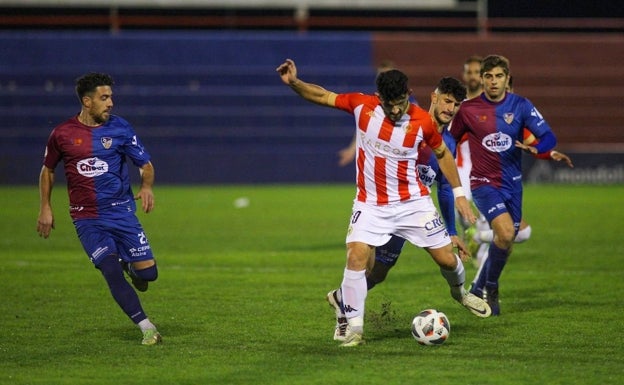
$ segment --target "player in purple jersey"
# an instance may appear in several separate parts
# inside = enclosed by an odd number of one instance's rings
[[[492,230],[482,214],[481,214],[475,225],[468,228],[465,232],[466,241],[470,251],[474,258],[475,266],[479,269],[484,259],[488,257],[486,256],[494,235]],[[569,156],[559,151],[552,150],[542,154],[534,154],[533,156],[538,159],[549,160],[553,160],[559,162],[564,161],[568,167],[573,168],[573,163]],[[530,239],[532,231],[530,224],[523,218],[520,223],[519,229],[513,243],[522,243]],[[532,133],[525,129],[523,143],[527,146],[533,146],[538,142]],[[513,76],[509,75],[507,87],[507,92],[513,93]],[[483,224],[480,218],[483,218]]]
[[[552,150],[556,144],[556,138],[547,122],[529,100],[521,96],[505,91],[509,78],[509,61],[500,55],[490,55],[483,60],[481,70],[484,91],[479,97],[463,102],[450,126],[450,131],[457,142],[467,133],[472,161],[472,168],[470,176],[473,199],[478,209],[486,218],[494,232],[494,239],[490,245],[489,256],[480,271],[470,291],[481,298],[487,293],[486,297],[494,315],[500,314],[499,297],[499,279],[509,256],[521,221],[522,185],[521,158],[523,149],[536,153],[543,153]],[[523,146],[523,131],[525,127],[540,141],[534,146]]]
[[[455,222],[455,209],[454,198],[451,185],[440,171],[440,167],[432,150],[427,146],[423,146],[419,149],[417,165],[420,179],[428,188],[437,183],[437,195],[439,207],[454,247],[456,247],[463,262],[469,257],[468,251],[461,238],[457,233]],[[431,103],[429,112],[450,151],[455,155],[456,143],[446,128],[457,111],[462,100],[466,99],[466,87],[457,79],[450,77],[445,77],[439,81],[436,88],[431,94]],[[390,241],[384,245],[375,248],[375,260],[372,268],[366,277],[368,291],[385,279],[390,269],[396,264],[406,240],[393,234]],[[334,334],[334,340],[345,340],[347,325],[347,320],[342,308],[342,298],[340,289],[334,289],[327,294],[328,303],[335,309],[337,322]]]
[[[135,199],[140,199],[144,213],[150,213],[155,205],[152,187],[154,180],[154,170],[150,158],[130,124],[122,118],[111,114],[113,79],[107,74],[91,73],[80,77],[76,83],[76,92],[81,105],[80,113],[61,124],[53,130],[48,140],[39,180],[40,202],[37,230],[40,236],[48,238],[54,226],[54,219],[51,203],[51,194],[55,178],[55,168],[60,162],[64,163],[70,205],[69,210],[79,238],[86,253],[107,282],[112,296],[125,313],[143,332],[142,345],[153,345],[161,342],[161,336],[144,311],[136,292],[124,277],[124,271],[128,274],[137,290],[144,291],[148,289],[148,282],[156,280],[158,272],[151,248],[144,231],[136,216]],[[135,196],[131,189],[126,157],[140,169],[141,187]]]

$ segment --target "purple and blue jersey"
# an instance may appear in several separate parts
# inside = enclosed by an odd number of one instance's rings
[[[44,161],[44,165],[53,170],[63,160],[67,182],[71,217],[74,221],[82,219],[119,219],[135,214],[136,208],[128,171],[127,160],[128,157],[136,167],[142,167],[150,161],[150,156],[145,150],[130,124],[122,118],[112,114],[107,122],[97,127],[89,127],[81,124],[75,116],[56,127],[52,132],[48,140]]]
[[[428,187],[432,186],[434,182],[437,182],[437,196],[440,210],[446,225],[448,231],[451,236],[457,235],[455,223],[455,214],[454,203],[455,199],[453,194],[451,185],[441,171],[436,157],[432,150],[429,146],[423,146],[419,149],[417,166],[421,182]],[[449,151],[455,156],[457,145],[453,137],[445,127],[441,134],[444,141]]]
[[[550,127],[539,112],[528,99],[513,93],[507,93],[501,102],[490,102],[484,94],[462,103],[450,126],[449,130],[456,141],[460,140],[465,133],[467,133],[472,161],[472,168],[470,176],[472,190],[487,185],[510,192],[522,192],[522,172],[521,168],[522,150],[515,146],[515,140],[523,142],[523,131],[525,127],[537,137],[540,142],[537,146],[540,153],[550,150],[556,145],[556,139]]]

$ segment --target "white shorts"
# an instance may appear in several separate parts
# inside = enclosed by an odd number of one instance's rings
[[[358,201],[354,203],[351,219],[346,238],[346,242],[362,242],[372,246],[381,246],[387,243],[392,235],[400,236],[418,247],[439,248],[445,246],[451,242],[446,226],[436,209],[430,196],[426,196],[417,200],[385,206],[368,205]]]

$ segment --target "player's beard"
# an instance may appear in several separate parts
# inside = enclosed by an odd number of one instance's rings
[[[96,123],[101,125],[102,124],[106,123],[110,117],[110,110],[106,110],[101,113],[101,114],[91,116]]]
[[[469,93],[473,94],[481,90],[481,83],[478,81],[473,81],[468,84],[468,89]]]
[[[436,114],[435,119],[437,123],[438,127],[443,127],[449,123],[452,119],[452,118],[445,121],[439,117],[441,116]]]

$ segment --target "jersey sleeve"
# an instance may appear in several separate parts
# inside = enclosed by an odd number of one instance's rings
[[[523,134],[523,143],[530,146],[536,146],[539,144],[539,140],[536,139],[530,131],[525,128]],[[550,160],[551,158],[551,150],[549,150],[541,153],[533,154],[534,157],[539,159]]]
[[[462,106],[460,105],[459,109],[453,119],[450,123],[448,129],[452,136],[456,142],[460,142],[464,136],[466,132],[466,126]]]
[[[423,129],[423,138],[425,143],[434,150],[440,147],[444,142],[442,137],[440,133],[438,132],[432,119],[425,119],[425,122],[422,127]]]
[[[524,128],[523,131],[523,143],[530,146],[533,146],[538,143],[537,139],[536,138],[528,129]]]
[[[345,94],[338,94],[335,101],[335,107],[346,112],[353,114],[356,107],[365,103],[370,102],[373,97],[369,95],[365,95],[361,93],[347,93]]]
[[[541,137],[547,132],[552,131],[550,127],[539,111],[537,109],[529,100],[525,98],[523,103],[523,107],[524,111],[523,116],[525,116],[524,126],[539,139]]]
[[[131,160],[134,165],[138,167],[142,167],[150,161],[150,157],[149,153],[145,150],[144,146],[135,132],[131,125],[127,121],[122,121],[125,125],[126,130],[126,134],[123,147],[125,153]]]
[[[53,130],[48,139],[45,150],[44,156],[44,160],[43,164],[50,169],[55,169],[58,164],[62,159],[62,155],[61,150],[58,144],[58,139],[56,130]]]

